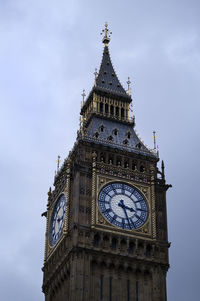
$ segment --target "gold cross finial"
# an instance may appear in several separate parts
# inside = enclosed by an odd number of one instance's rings
[[[58,172],[60,165],[61,160],[60,159],[60,155],[58,155],[58,158],[56,162],[57,162],[57,172]]]
[[[105,29],[102,30],[101,35],[104,34],[103,40],[102,41],[105,45],[106,47],[110,41],[110,37],[112,33],[108,28],[108,25],[106,21],[105,23]]]

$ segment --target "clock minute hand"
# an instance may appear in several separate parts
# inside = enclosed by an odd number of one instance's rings
[[[118,204],[118,206],[122,207],[122,208],[124,211],[126,217],[128,221],[129,227],[131,230],[131,227],[128,216],[126,210],[126,205],[125,207],[124,202],[125,201],[121,200],[120,201]],[[129,207],[128,208],[129,210]]]
[[[126,210],[125,205],[123,208],[125,214],[128,221],[129,227],[131,230],[131,227],[128,216]]]

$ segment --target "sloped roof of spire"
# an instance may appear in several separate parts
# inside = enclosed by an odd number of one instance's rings
[[[158,158],[158,153],[153,150],[148,149],[141,140],[136,133],[132,125],[128,124],[124,124],[120,123],[115,120],[107,120],[101,117],[95,116],[90,122],[85,132],[83,139],[85,141],[110,147],[117,149],[125,150],[131,152],[155,158]],[[102,132],[101,127],[104,127]]]
[[[109,49],[107,45],[105,45],[101,64],[100,68],[95,84],[95,90],[100,90],[104,92],[107,92],[111,94],[116,94],[123,97],[127,98],[130,100],[131,98],[126,92],[124,88],[122,86],[116,74],[112,64],[109,52]]]

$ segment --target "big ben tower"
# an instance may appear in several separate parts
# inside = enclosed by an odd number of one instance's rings
[[[46,217],[46,232],[43,287],[46,301],[166,301],[166,274],[169,267],[168,256],[169,244],[167,230],[166,191],[170,186],[165,183],[164,163],[162,162],[160,171],[157,166],[159,159],[157,151],[148,149],[137,135],[134,129],[135,123],[132,113],[132,100],[130,90],[126,91],[122,86],[116,74],[111,61],[108,45],[110,41],[110,33],[106,23],[102,41],[104,45],[102,60],[99,71],[95,73],[95,82],[86,100],[82,102],[80,127],[74,146],[55,177],[53,190],[49,189]]]

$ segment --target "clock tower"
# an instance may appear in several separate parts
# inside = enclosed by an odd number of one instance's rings
[[[53,190],[49,189],[46,215],[46,231],[43,288],[45,296],[45,301],[139,301],[166,301],[166,274],[169,267],[168,256],[168,249],[170,245],[168,241],[167,228],[166,191],[170,186],[165,183],[164,162],[159,170],[157,166],[159,159],[156,149],[151,150],[145,146],[134,130],[135,120],[132,114],[132,100],[128,80],[128,92],[123,88],[116,74],[111,61],[108,45],[110,41],[110,34],[106,23],[102,33],[104,47],[101,65],[98,73],[95,71],[95,82],[86,100],[82,102],[80,126],[74,146],[55,176]]]

